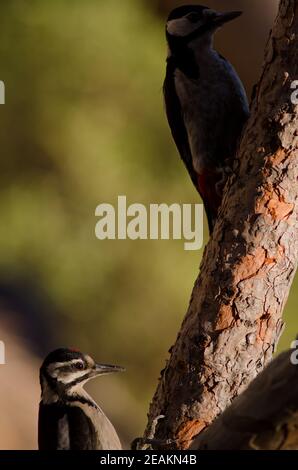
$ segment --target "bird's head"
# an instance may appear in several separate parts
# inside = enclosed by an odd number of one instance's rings
[[[122,367],[113,365],[101,364],[97,363],[88,355],[72,349],[61,348],[50,353],[45,359],[40,369],[40,381],[43,401],[53,401],[53,396],[57,400],[65,395],[71,394],[83,386],[89,380],[98,376],[115,372],[120,372],[126,370]]]
[[[236,18],[243,13],[239,11],[235,11],[220,13],[205,6],[195,5],[185,5],[175,9],[169,14],[166,25],[166,34],[169,46],[173,45],[188,45],[193,41],[195,41],[201,38],[212,41],[212,36],[216,30],[226,23]]]

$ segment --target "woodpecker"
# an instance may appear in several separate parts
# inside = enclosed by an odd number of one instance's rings
[[[122,448],[119,438],[113,426],[101,409],[83,388],[84,384],[91,379],[100,375],[116,372],[125,371],[122,367],[112,365],[96,364],[91,357],[76,350],[60,348],[50,353],[45,359],[40,369],[41,400],[39,407],[38,432],[38,444],[39,450],[118,450]]]
[[[239,11],[220,13],[204,6],[194,5],[187,5],[174,9],[169,15],[166,25],[166,36],[168,48],[166,75],[164,83],[164,93],[166,112],[174,141],[193,183],[203,200],[207,216],[210,234],[212,232],[222,197],[223,189],[231,169],[242,130],[249,115],[248,100],[243,86],[233,66],[213,48],[214,33],[223,25],[241,15]]]

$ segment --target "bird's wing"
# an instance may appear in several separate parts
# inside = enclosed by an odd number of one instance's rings
[[[221,155],[224,159],[233,160],[235,156],[240,139],[244,126],[250,116],[249,105],[244,87],[237,73],[231,64],[220,54],[218,54],[219,56],[225,64],[225,66],[229,73],[231,89],[232,89],[230,94],[228,103],[226,103],[225,113],[228,119],[223,120],[222,132],[218,141],[219,145],[216,151],[216,155]]]
[[[163,87],[166,111],[168,121],[172,134],[174,140],[181,157],[186,167],[196,188],[197,186],[197,176],[193,167],[192,158],[187,131],[184,122],[180,102],[175,89],[175,72],[176,68],[174,63],[168,59],[166,74],[166,76]]]
[[[38,431],[38,446],[39,450],[56,450],[60,448],[69,449],[66,445],[69,440],[67,424],[67,416],[65,410],[61,407],[56,405],[46,405],[41,402],[39,408]]]
[[[80,407],[72,406],[67,408],[67,413],[69,428],[70,450],[97,450],[97,435],[91,420],[89,418],[82,410]]]
[[[41,403],[39,410],[38,437],[38,444],[39,450],[92,450],[96,449],[97,441],[97,437],[91,421],[79,407],[58,405],[57,404],[45,405]]]

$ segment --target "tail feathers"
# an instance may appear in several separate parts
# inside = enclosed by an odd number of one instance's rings
[[[214,171],[214,172],[209,171],[197,176],[197,183],[196,187],[203,201],[207,217],[208,222],[209,234],[212,233],[217,216],[218,210],[221,204],[222,199],[222,195],[216,191],[217,184],[220,178],[218,172]]]
[[[209,233],[211,235],[213,231],[217,216],[217,210],[216,213],[208,208],[207,204],[205,202],[204,205],[206,213],[208,225]]]

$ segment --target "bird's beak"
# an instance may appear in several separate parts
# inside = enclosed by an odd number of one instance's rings
[[[232,12],[218,13],[212,20],[215,25],[220,26],[226,23],[235,19],[241,15],[242,15],[242,11],[230,11]]]
[[[116,372],[124,372],[125,370],[125,368],[120,366],[103,364],[96,364],[95,370],[95,374],[93,375],[101,375],[108,374]]]

